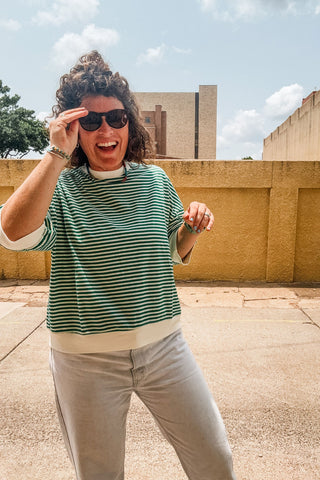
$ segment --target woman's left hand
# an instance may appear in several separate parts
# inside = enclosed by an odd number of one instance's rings
[[[210,231],[214,223],[214,217],[212,213],[209,208],[205,204],[194,201],[189,205],[188,209],[184,212],[183,217],[184,221],[193,228],[194,232],[200,233],[205,230]]]

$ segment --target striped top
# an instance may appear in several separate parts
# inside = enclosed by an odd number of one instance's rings
[[[183,206],[170,181],[162,169],[156,166],[132,165],[128,172],[126,182],[122,177],[100,180],[91,177],[80,168],[62,171],[45,222],[46,227],[42,239],[32,250],[52,250],[52,260],[47,320],[48,327],[53,333],[66,332],[83,335],[102,334],[112,332],[124,332],[160,322],[167,322],[180,315],[180,307],[173,276],[173,262],[170,253],[169,238],[175,235],[182,222]]]

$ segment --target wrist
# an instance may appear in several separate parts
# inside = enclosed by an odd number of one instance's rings
[[[198,235],[202,232],[197,229],[191,227],[193,226],[191,226],[185,222],[184,221],[183,226],[189,233],[196,235]]]
[[[45,150],[49,153],[58,157],[62,159],[66,162],[70,162],[71,160],[71,155],[68,154],[64,151],[58,147],[54,145],[51,145]]]

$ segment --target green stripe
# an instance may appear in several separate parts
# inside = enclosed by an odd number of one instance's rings
[[[122,183],[120,179],[96,181],[79,169],[66,170],[60,176],[46,220],[46,231],[44,237],[34,250],[52,249],[52,264],[47,321],[49,328],[55,332],[72,332],[84,334],[124,331],[169,319],[180,314],[180,307],[174,282],[173,270],[168,237],[182,225],[183,207],[168,177],[158,166],[147,167],[129,168],[127,181]]]

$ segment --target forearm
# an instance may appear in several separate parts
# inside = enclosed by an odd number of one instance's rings
[[[42,160],[25,181],[9,199],[3,208],[1,216],[1,220],[2,228],[9,240],[14,241],[18,240],[34,231],[42,225],[50,205],[59,176],[66,163],[65,159],[69,159],[76,146],[78,139],[79,124],[78,119],[87,115],[88,111],[82,107],[66,110],[50,123],[50,141],[52,148],[56,149],[56,154],[51,153],[47,153]]]
[[[39,228],[43,222],[48,211],[59,176],[65,165],[65,160],[48,152],[37,166],[23,183],[8,200],[3,207],[1,214],[1,220],[2,228],[4,232],[10,240],[15,241],[29,234]]]
[[[200,234],[198,233],[192,233],[188,231],[184,224],[182,224],[177,233],[176,241],[178,254],[182,258],[180,259],[184,259],[192,249],[196,242]]]

